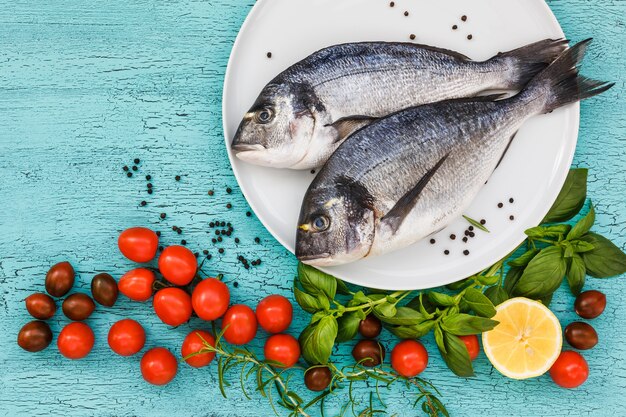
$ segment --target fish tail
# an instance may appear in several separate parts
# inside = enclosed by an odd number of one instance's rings
[[[587,49],[592,39],[586,39],[565,51],[548,67],[540,73],[530,82],[525,90],[521,95],[539,102],[543,103],[541,113],[548,113],[562,106],[597,95],[611,88],[614,84],[587,78],[579,74],[579,69]]]
[[[502,88],[507,89],[520,90],[535,76],[553,62],[568,46],[568,40],[564,39],[545,39],[504,53],[500,53],[491,59],[492,62],[503,65],[507,68],[506,75],[506,79]]]

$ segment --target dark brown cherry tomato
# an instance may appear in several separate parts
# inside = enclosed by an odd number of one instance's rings
[[[479,343],[477,335],[468,335],[466,336],[458,336],[465,344],[468,351],[469,356],[472,361],[476,359],[479,355],[480,349]]]
[[[42,320],[47,320],[54,316],[56,309],[56,305],[53,299],[49,295],[42,293],[36,293],[29,296],[25,299],[26,308],[29,313],[35,318]]]
[[[176,375],[178,362],[174,355],[168,350],[162,347],[157,347],[147,351],[143,356],[140,363],[141,372],[144,379],[151,384],[156,385],[164,385],[170,382]]]
[[[127,258],[135,262],[141,263],[148,262],[155,257],[158,247],[158,238],[157,234],[148,228],[140,227],[134,227],[125,230],[121,233],[118,239],[118,246],[122,254]]]
[[[589,324],[582,322],[574,322],[565,327],[565,337],[568,343],[573,347],[580,350],[585,350],[593,348],[598,342],[598,335],[594,328]]]
[[[280,295],[275,294],[266,297],[258,303],[256,310],[256,316],[260,326],[269,333],[281,333],[288,329],[291,323],[293,315],[293,307],[287,298]]]
[[[193,309],[200,319],[210,321],[215,320],[222,316],[227,311],[230,298],[230,294],[227,286],[221,281],[215,278],[207,278],[197,284],[192,293],[192,303]]]
[[[70,319],[76,321],[81,321],[87,319],[93,312],[96,306],[92,298],[85,294],[79,293],[75,293],[67,297],[62,304],[62,312]]]
[[[428,362],[428,353],[424,346],[419,342],[415,340],[403,340],[394,347],[391,353],[391,364],[394,370],[401,375],[410,378],[417,375],[426,369]]]
[[[574,388],[579,386],[587,380],[589,373],[588,365],[584,358],[579,353],[572,351],[563,351],[550,369],[550,375],[555,383],[560,386],[566,388]]]
[[[113,324],[110,329],[108,335],[108,343],[111,349],[120,356],[131,356],[139,352],[144,347],[146,338],[145,331],[139,323],[131,319],[123,319]]]
[[[46,273],[45,286],[47,292],[54,297],[62,297],[68,293],[74,284],[75,276],[75,271],[69,262],[60,262],[51,267],[49,271]]]
[[[370,367],[376,366],[380,364],[384,361],[385,353],[384,347],[377,340],[360,340],[355,346],[352,351],[352,355],[356,361],[361,363],[363,366]]]
[[[174,245],[165,248],[159,257],[158,264],[159,270],[164,277],[170,282],[175,285],[183,286],[189,284],[195,276],[197,269],[197,260],[192,251],[183,246],[178,246]]]
[[[325,366],[318,366],[307,369],[304,375],[304,379],[306,387],[310,390],[316,392],[325,390],[329,385],[332,378],[332,374],[329,368]]]
[[[155,295],[153,301],[153,305],[155,312],[162,322],[171,326],[177,326],[186,322],[190,319],[192,312],[192,308],[191,299],[188,293],[179,288],[171,287],[159,290]]]
[[[57,341],[57,345],[60,353],[67,358],[72,359],[79,359],[88,355],[93,347],[95,338],[93,332],[89,326],[80,322],[72,322],[64,327],[60,333]]]
[[[606,296],[599,291],[594,290],[591,290],[580,293],[575,301],[575,312],[581,317],[587,319],[592,319],[601,315],[605,309],[606,305]]]
[[[51,329],[47,323],[40,321],[31,321],[22,327],[18,334],[17,343],[23,349],[30,352],[37,352],[42,350],[49,346],[53,337]]]
[[[223,336],[225,340],[232,344],[241,345],[248,343],[255,337],[257,330],[257,321],[254,311],[249,307],[245,305],[234,305],[228,309],[223,318],[222,322]]]
[[[373,314],[369,314],[366,318],[360,321],[358,329],[359,332],[363,337],[372,339],[376,337],[380,334],[382,328],[382,324],[380,320]]]
[[[183,342],[181,351],[183,358],[200,351],[205,348],[205,342],[211,346],[215,347],[215,339],[211,333],[201,330],[194,330],[186,336]],[[209,365],[215,357],[215,352],[206,351],[206,352],[197,354],[186,359],[185,360],[190,366],[198,368]]]
[[[287,334],[275,334],[268,338],[264,346],[264,351],[265,359],[279,363],[283,365],[275,365],[278,367],[290,368],[297,363],[301,352],[298,340],[292,336]]]
[[[132,300],[142,302],[146,301],[153,295],[153,285],[156,278],[153,272],[145,268],[138,268],[130,271],[123,275],[119,282],[118,286],[120,292]]]
[[[101,273],[94,276],[91,283],[91,290],[93,298],[100,304],[107,307],[112,307],[115,303],[118,297],[118,286],[114,278],[110,275],[106,273]]]

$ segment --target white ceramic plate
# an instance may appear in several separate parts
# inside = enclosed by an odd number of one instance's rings
[[[239,161],[230,151],[230,143],[243,114],[247,111],[265,84],[281,71],[319,49],[335,44],[358,41],[408,41],[410,33],[416,35],[415,42],[456,50],[475,59],[486,59],[499,51],[509,50],[545,38],[557,38],[565,36],[544,0],[395,0],[395,7],[389,7],[389,0],[258,0],[247,18],[234,45],[226,73],[223,97],[223,119],[226,143],[234,173],[245,196],[258,217],[278,241],[293,253],[297,220],[303,196],[313,176],[309,171],[280,170],[255,166]],[[516,137],[504,161],[465,213],[474,219],[486,219],[490,233],[476,232],[476,237],[463,244],[461,238],[468,225],[462,217],[434,236],[436,244],[429,244],[429,238],[396,252],[324,270],[346,281],[369,287],[389,289],[420,289],[443,285],[464,278],[493,264],[524,240],[524,230],[539,223],[551,206],[565,179],[575,151],[579,121],[579,105],[575,104],[546,115],[536,117],[526,123]],[[448,236],[453,233],[458,237],[453,242]],[[467,15],[467,22],[461,22],[461,15]],[[272,52],[272,59],[267,59],[266,52]],[[468,256],[463,255],[464,248],[471,252]],[[497,208],[499,202],[505,203],[503,208]]]

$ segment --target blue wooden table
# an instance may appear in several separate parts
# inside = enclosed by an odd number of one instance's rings
[[[266,400],[257,395],[247,401],[235,387],[226,400],[218,392],[215,366],[199,370],[181,365],[177,378],[167,387],[148,386],[139,375],[139,357],[121,358],[110,352],[105,339],[111,323],[129,316],[146,326],[149,346],[165,346],[178,354],[182,339],[199,321],[171,330],[154,317],[150,303],[138,304],[121,297],[114,309],[99,308],[88,321],[96,335],[96,347],[88,357],[77,362],[63,359],[54,345],[36,355],[20,350],[15,342],[18,331],[29,319],[22,300],[32,292],[42,291],[46,268],[62,259],[71,261],[79,275],[75,289],[87,293],[92,275],[105,271],[118,277],[132,265],[117,252],[116,237],[126,226],[145,225],[161,231],[164,244],[178,243],[184,238],[192,250],[210,249],[214,257],[204,266],[211,274],[223,273],[232,293],[232,301],[255,306],[260,297],[274,292],[290,296],[296,260],[267,233],[255,217],[246,217],[247,203],[239,192],[226,157],[221,128],[221,88],[229,51],[253,0],[135,0],[79,1],[1,0],[0,9],[0,313],[0,415],[23,416],[54,415],[119,415],[268,416],[273,413]],[[577,390],[560,390],[548,376],[517,382],[498,375],[482,353],[476,364],[477,378],[467,380],[455,377],[443,364],[430,337],[424,339],[432,360],[423,375],[439,387],[452,416],[626,416],[625,279],[589,280],[587,286],[607,293],[607,312],[593,323],[600,335],[600,345],[584,354],[592,370],[588,382]],[[617,82],[612,91],[582,105],[582,122],[575,166],[590,167],[589,194],[598,208],[597,230],[626,247],[626,70],[626,0],[551,0],[551,6],[569,38],[577,41],[592,35],[596,41],[585,63],[588,75]],[[208,223],[215,218],[233,222],[240,244],[227,239],[221,256],[211,244]],[[574,320],[572,298],[563,287],[556,295],[553,308],[563,324]],[[400,389],[384,393],[390,411],[401,416],[413,415]],[[246,271],[235,256],[264,259],[260,266]],[[135,158],[141,159],[137,173],[129,179],[121,169]],[[299,310],[291,329],[295,334],[305,326],[309,316]],[[68,320],[57,314],[50,322],[55,335]],[[349,346],[342,346],[334,357],[339,362],[349,362]],[[329,406],[327,415],[335,415],[344,390]],[[144,175],[153,176],[154,194],[148,195]],[[253,345],[258,349],[267,336],[262,332]],[[386,333],[382,341],[392,347],[392,338]],[[183,228],[182,236],[172,231],[173,225]]]

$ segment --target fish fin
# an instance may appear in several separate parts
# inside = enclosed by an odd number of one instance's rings
[[[393,234],[395,234],[408,214],[415,206],[421,193],[432,178],[448,157],[449,154],[446,154],[430,169],[422,177],[413,188],[401,197],[387,214],[382,217],[381,223],[386,223],[391,229]]]
[[[517,132],[515,132],[511,137],[499,160],[494,169],[494,171],[499,167],[508,151],[514,139],[517,134]]]
[[[510,51],[498,54],[487,61],[501,63],[508,69],[509,76],[505,83],[502,87],[507,89],[520,90],[536,75],[553,62],[561,53],[567,49],[568,44],[568,40],[564,39],[545,39]]]
[[[351,135],[357,131],[370,124],[379,118],[369,116],[355,115],[341,118],[332,123],[326,126],[332,126],[336,130],[338,135],[334,142],[335,143],[341,141]]]
[[[447,100],[443,100],[440,102],[484,102],[495,101],[506,97],[508,93],[492,93],[494,94],[482,95],[484,96],[466,97],[456,98]]]
[[[462,61],[472,61],[472,59],[467,56],[456,51],[438,47],[428,45],[412,43],[404,42],[404,44],[416,47],[420,49],[441,53],[451,56]]]
[[[579,74],[578,68],[581,64],[591,38],[580,42],[560,55],[551,65],[536,76],[519,96],[523,99],[537,99],[543,102],[542,113],[548,113],[562,106],[597,95],[611,88],[614,84],[587,78]]]

